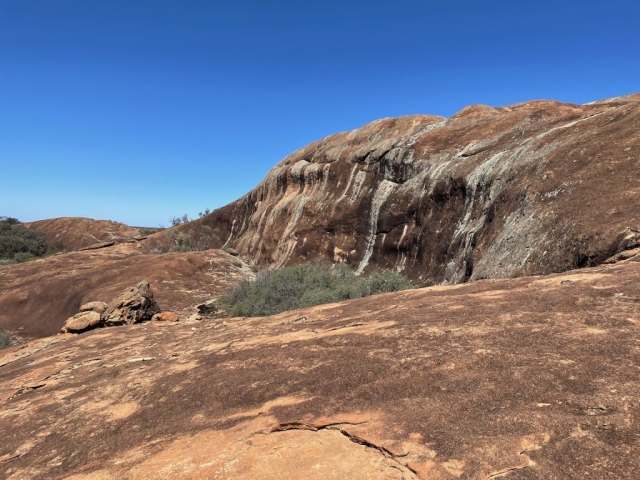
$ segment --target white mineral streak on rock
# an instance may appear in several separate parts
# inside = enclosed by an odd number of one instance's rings
[[[356,175],[353,187],[352,193],[348,201],[348,203],[353,205],[357,200],[361,192],[363,186],[365,182],[367,175],[365,171],[360,170]]]
[[[558,146],[554,143],[548,145],[543,148],[535,149],[535,137],[512,150],[495,153],[477,166],[466,178],[467,188],[467,197],[465,201],[465,214],[458,224],[452,239],[453,244],[463,237],[459,250],[446,266],[445,273],[446,283],[457,283],[464,279],[466,272],[466,265],[472,254],[474,235],[485,225],[487,209],[505,188],[509,179],[518,169],[527,164],[539,171],[543,169],[546,163],[546,156]],[[526,211],[522,210],[506,219],[503,231],[497,242],[493,243],[474,267],[472,278],[482,278],[488,275],[495,277],[505,276],[507,272],[524,266],[532,251],[531,246],[536,237],[531,235],[535,229],[535,208],[527,202]],[[544,235],[540,232],[535,234],[541,239]]]
[[[291,170],[292,178],[298,179],[303,185],[303,192],[290,193],[280,200],[274,208],[274,212],[285,212],[289,219],[276,250],[277,254],[275,267],[280,268],[286,264],[298,243],[298,239],[295,230],[301,219],[306,205],[310,202],[322,202],[326,194],[327,183],[330,171],[330,164],[323,165],[315,163],[311,164],[303,160],[295,164]],[[319,170],[322,170],[323,179],[321,185],[318,181]]]
[[[262,208],[262,212],[258,221],[256,229],[254,234],[251,240],[250,246],[251,250],[255,249],[262,237],[264,225],[264,221],[268,211],[272,204],[268,204]]]
[[[472,222],[474,213],[482,207],[488,204],[493,198],[490,192],[487,191],[487,187],[495,188],[494,181],[496,178],[500,178],[508,167],[508,162],[502,160],[507,152],[498,152],[476,167],[466,178],[466,186],[465,213],[463,218],[459,221],[453,237],[455,239],[461,235],[470,231],[470,226]],[[474,204],[476,201],[476,192],[479,196],[478,201],[480,208],[474,210]],[[484,213],[480,218],[474,220],[481,220],[477,226],[481,226],[485,217]]]
[[[529,201],[519,209],[510,214],[505,221],[504,227],[495,242],[490,245],[487,252],[474,267],[474,273],[478,271],[478,276],[483,277],[489,275],[493,278],[503,278],[511,276],[512,272],[524,267],[532,252],[536,243],[545,243],[547,233],[541,230],[535,209]]]
[[[406,236],[409,227],[408,224],[404,224],[403,231],[397,245],[398,252],[398,256],[395,265],[396,272],[400,272],[404,270],[406,266],[407,257],[404,250],[401,250],[402,243]]]
[[[236,220],[235,218],[232,222],[230,234],[228,238],[224,244],[221,248],[223,249],[227,247],[229,244],[233,236],[235,224],[236,224]]]
[[[311,163],[305,160],[299,160],[290,168],[289,172],[294,182],[304,182],[303,173],[305,167]]]
[[[408,228],[408,224],[405,224],[403,228],[403,231],[401,236],[398,242],[398,248],[399,250],[405,237],[407,233]]]
[[[538,141],[551,134],[556,131],[572,127],[579,123],[589,120],[601,115],[606,112],[597,112],[597,113],[566,123],[549,129],[536,136],[533,140]]]
[[[323,175],[322,192],[325,192],[328,182],[330,171],[330,167],[332,166],[328,163],[322,168]]]
[[[359,265],[356,271],[356,274],[361,275],[367,266],[372,255],[377,237],[377,226],[381,207],[398,185],[387,180],[382,180],[379,184],[377,189],[374,194],[372,200],[370,212],[369,228],[369,232],[364,256]]]
[[[414,145],[423,135],[429,132],[439,128],[445,126],[447,122],[447,119],[443,119],[442,121],[427,125],[421,129],[413,135],[408,137],[403,143],[406,147],[410,147]]]
[[[359,165],[355,164],[352,169],[349,176],[346,186],[343,192],[340,197],[336,200],[336,204],[342,201],[346,196],[349,189],[352,183],[356,170],[358,166]]]
[[[429,171],[428,175],[429,179],[429,183],[428,187],[427,192],[430,196],[434,191],[435,187],[437,184],[440,178],[447,169],[447,168],[451,166],[452,162],[450,159],[449,161],[445,161],[441,163],[433,169]]]

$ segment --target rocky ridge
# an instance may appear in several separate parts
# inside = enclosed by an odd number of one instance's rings
[[[382,119],[353,131],[333,135],[298,150],[277,164],[257,187],[237,201],[187,225],[177,227],[176,232],[193,231],[197,237],[206,225],[212,246],[231,247],[261,266],[281,267],[288,264],[321,259],[348,263],[361,273],[386,268],[401,270],[419,284],[459,283],[471,280],[549,273],[598,264],[620,251],[637,246],[640,238],[640,116],[640,94],[581,105],[538,100],[500,108],[471,105],[449,119],[421,115]]]
[[[61,244],[69,250],[76,250],[103,243],[130,242],[141,235],[140,229],[117,222],[105,220],[96,220],[88,218],[74,217],[61,217],[57,218],[24,223],[26,227],[43,233],[49,242]]]

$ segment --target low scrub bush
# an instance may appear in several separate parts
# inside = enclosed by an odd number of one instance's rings
[[[6,333],[2,327],[0,325],[0,349],[6,348],[7,347],[11,345],[11,340],[10,336]]]
[[[0,265],[4,264],[17,263],[30,260],[60,251],[64,246],[56,244],[50,245],[42,233],[25,228],[19,220],[11,217],[0,217]]]
[[[0,258],[10,258],[19,253],[29,253],[38,256],[45,255],[47,248],[47,243],[44,237],[41,233],[23,227],[17,219],[6,217],[0,217]]]
[[[262,271],[255,280],[244,280],[231,292],[219,300],[220,305],[232,316],[266,316],[290,310],[363,297],[380,293],[399,291],[412,288],[411,283],[399,273],[388,271],[365,277],[358,276],[345,265],[333,267],[316,264],[302,264],[275,271]]]

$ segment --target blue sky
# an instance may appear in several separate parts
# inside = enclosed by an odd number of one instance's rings
[[[356,128],[378,118],[419,113],[450,116],[468,104],[481,103],[497,106],[541,98],[580,103],[640,91],[640,2],[628,0],[588,1],[428,1],[172,0],[0,0],[0,213],[27,221],[60,216],[83,216],[112,219],[139,226],[167,225],[169,217],[221,206],[247,193],[282,157],[312,141],[337,132]]]

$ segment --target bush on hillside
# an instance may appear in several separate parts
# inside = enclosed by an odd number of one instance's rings
[[[231,292],[218,301],[232,316],[264,316],[317,305],[364,297],[375,294],[398,291],[412,288],[411,283],[399,273],[387,271],[367,277],[359,277],[345,265],[333,267],[316,264],[302,264],[275,271],[262,271],[255,280],[244,280]]]
[[[0,266],[15,263],[19,263],[39,258],[66,250],[64,245],[59,242],[48,242],[45,236],[40,232],[24,227],[20,221],[16,218],[0,216]]]
[[[12,263],[24,261],[45,255],[50,247],[46,239],[42,233],[25,228],[19,220],[11,217],[0,217],[0,260],[6,260],[2,263]]]
[[[0,325],[0,349],[6,348],[7,347],[11,345],[11,341],[10,337],[4,330]]]

